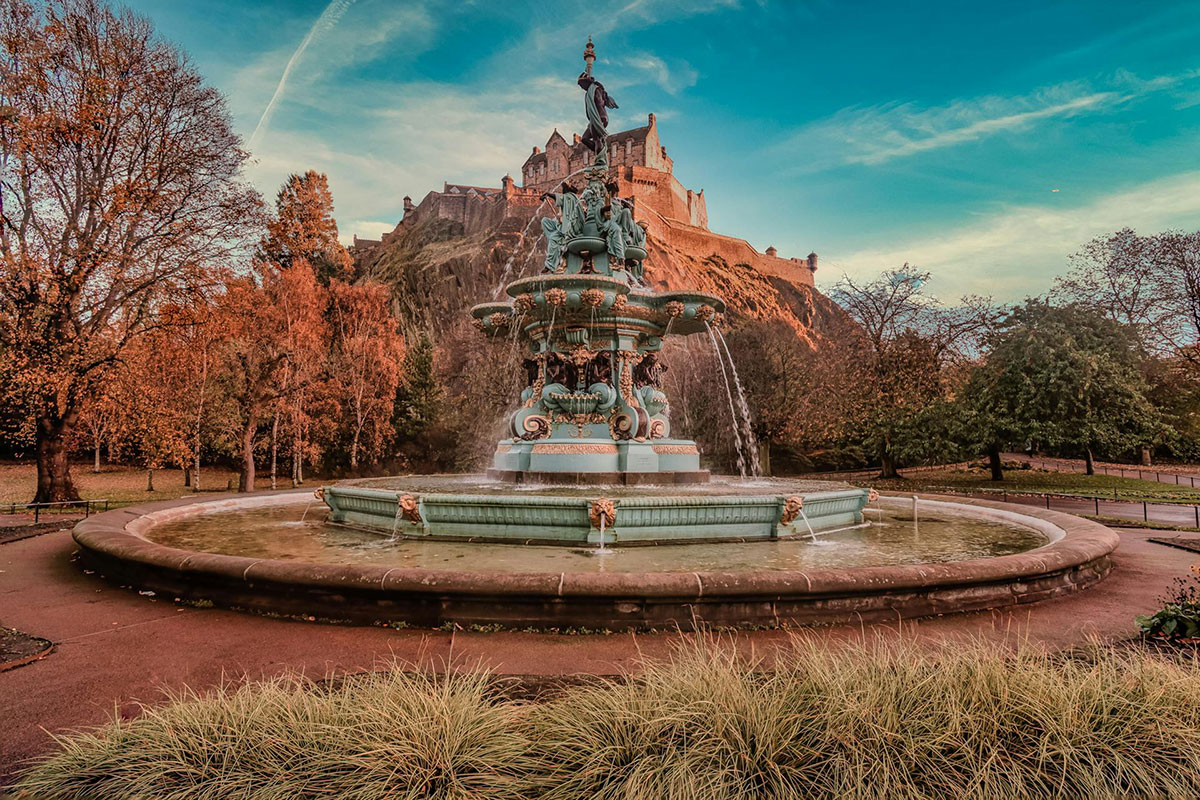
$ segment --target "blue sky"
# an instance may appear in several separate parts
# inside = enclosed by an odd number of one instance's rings
[[[864,277],[907,261],[934,272],[933,290],[946,299],[973,292],[1008,301],[1045,290],[1085,239],[1128,225],[1146,233],[1171,227],[1200,229],[1200,2],[903,3],[638,0],[522,3],[461,0],[130,0],[129,7],[150,17],[229,98],[235,121],[256,159],[250,175],[269,197],[289,172],[314,168],[329,174],[343,236],[376,236],[399,220],[404,195],[418,200],[445,180],[495,186],[557,127],[566,134],[583,129],[581,93],[573,83],[587,34],[595,36],[598,74],[620,104],[612,128],[638,126],[652,110],[682,183],[706,191],[711,228],[796,257],[815,249],[822,257],[818,281],[827,285],[845,273]]]

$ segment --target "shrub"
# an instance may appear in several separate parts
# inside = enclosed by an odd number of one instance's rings
[[[986,643],[826,645],[799,638],[769,665],[740,658],[718,643],[703,641],[623,682],[607,681],[565,689],[548,701],[526,704],[503,696],[483,673],[428,676],[394,671],[350,678],[328,687],[286,677],[201,696],[185,693],[166,706],[145,708],[141,717],[61,740],[61,750],[35,765],[17,785],[24,797],[59,798],[465,798],[758,800],[790,798],[1192,798],[1200,796],[1200,664],[1193,658],[1097,647],[1080,655],[1056,656],[1025,647],[1012,652]]]
[[[37,798],[175,798],[223,800],[289,798],[405,798],[518,798],[518,779],[528,772],[527,747],[520,725],[514,723],[515,706],[492,700],[486,673],[436,675],[396,670],[349,677],[332,685],[315,685],[295,675],[199,695],[190,692],[175,696],[168,705],[144,707],[140,716],[130,721],[115,720],[103,729],[58,740],[62,750],[37,765],[21,779],[18,790]]]
[[[1138,616],[1135,621],[1144,636],[1182,643],[1200,639],[1200,565],[1192,565],[1189,576],[1175,579],[1173,592],[1170,596],[1159,599],[1165,606],[1151,616]]]

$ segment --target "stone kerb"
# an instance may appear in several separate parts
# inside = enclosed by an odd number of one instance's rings
[[[1058,512],[1028,508],[1016,513],[993,501],[922,498],[920,508],[971,507],[981,514],[1034,527],[1057,539],[1042,547],[1020,554],[949,563],[798,571],[654,573],[506,573],[304,563],[195,552],[157,545],[143,537],[152,524],[181,515],[313,500],[309,491],[282,495],[221,497],[199,503],[186,499],[115,510],[79,522],[72,535],[82,549],[81,562],[113,580],[169,596],[239,609],[363,624],[397,622],[434,626],[448,622],[542,627],[641,628],[752,625],[887,619],[1008,606],[1045,599],[1082,589],[1102,579],[1111,569],[1110,555],[1119,542],[1117,535],[1100,524]]]

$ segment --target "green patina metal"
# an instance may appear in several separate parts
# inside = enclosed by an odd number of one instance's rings
[[[605,544],[626,545],[725,540],[763,540],[802,536],[825,531],[857,524],[867,500],[865,491],[857,489],[807,493],[802,498],[803,515],[789,513],[789,496],[765,494],[757,495],[604,498],[599,488],[595,497],[564,497],[541,494],[501,495],[432,493],[416,496],[393,491],[344,486],[325,489],[332,522],[390,532],[397,537],[595,546],[601,542],[600,513],[610,508],[604,527]],[[406,515],[396,501],[402,496],[415,500],[414,511]]]
[[[476,327],[494,341],[524,346],[526,385],[509,420],[509,436],[497,444],[489,476],[516,483],[552,482],[597,484],[597,495],[591,499],[528,494],[514,495],[425,494],[420,496],[351,487],[329,487],[325,494],[334,521],[390,531],[393,535],[575,544],[673,542],[724,539],[762,539],[805,534],[860,523],[868,494],[862,490],[808,493],[803,495],[636,497],[604,500],[602,484],[707,482],[695,441],[671,437],[670,404],[660,385],[662,344],[665,336],[707,333],[722,323],[726,303],[720,298],[700,292],[651,290],[645,283],[646,227],[634,220],[635,203],[619,196],[608,166],[607,109],[617,105],[591,73],[595,55],[590,38],[584,56],[588,68],[580,77],[588,126],[583,142],[595,156],[581,174],[582,186],[565,183],[543,198],[553,200],[557,215],[541,221],[548,251],[541,274],[512,281],[504,289],[510,301],[477,304],[471,311]],[[611,514],[598,513],[597,504],[612,503]]]
[[[492,339],[519,340],[526,350],[526,384],[519,408],[510,416],[510,438],[499,443],[493,462],[494,474],[519,481],[524,474],[636,475],[643,483],[657,476],[670,483],[681,473],[703,480],[696,443],[670,437],[670,403],[661,389],[659,353],[665,336],[699,334],[720,323],[726,304],[718,297],[696,292],[655,292],[645,287],[646,232],[635,220],[633,201],[618,196],[608,168],[607,111],[617,105],[591,73],[595,54],[589,39],[580,86],[584,91],[588,130],[582,141],[595,154],[590,166],[581,172],[582,186],[565,183],[545,198],[553,199],[558,216],[542,220],[547,252],[542,275],[513,281],[504,288],[511,301],[482,303],[471,310],[477,327]]]

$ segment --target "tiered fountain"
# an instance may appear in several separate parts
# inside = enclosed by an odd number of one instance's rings
[[[487,337],[525,346],[528,382],[486,476],[411,476],[343,482],[317,491],[330,509],[326,520],[308,492],[171,501],[94,515],[74,529],[82,564],[114,580],[169,597],[284,615],[368,623],[515,625],[521,627],[655,628],[882,619],[1011,605],[1051,597],[1091,584],[1106,575],[1117,537],[1097,524],[1051,511],[1025,509],[1019,514],[996,502],[927,500],[917,501],[881,497],[869,524],[862,522],[869,492],[843,484],[708,476],[694,441],[672,437],[667,398],[658,384],[663,337],[707,332],[715,346],[724,305],[718,297],[688,292],[657,293],[645,287],[646,235],[608,179],[605,106],[612,103],[593,75],[590,41],[579,85],[586,90],[587,144],[595,156],[577,187],[564,184],[551,194],[559,213],[542,221],[548,248],[543,274],[514,280],[505,287],[511,302],[481,304],[471,312]],[[609,545],[685,545],[620,549]]]
[[[645,227],[634,220],[632,201],[619,197],[609,172],[606,107],[617,107],[592,72],[595,53],[590,39],[584,53],[586,69],[577,82],[585,91],[586,134],[581,138],[593,156],[577,187],[565,181],[543,199],[553,199],[558,214],[542,221],[548,251],[541,274],[512,281],[503,289],[512,301],[479,303],[471,311],[476,326],[490,338],[524,345],[527,384],[509,421],[510,437],[499,442],[488,477],[493,481],[538,486],[566,484],[580,488],[575,497],[524,491],[518,495],[404,492],[404,481],[390,495],[364,486],[327,488],[324,495],[336,521],[371,526],[399,535],[591,544],[773,538],[860,523],[867,492],[854,489],[795,493],[795,485],[736,485],[725,480],[711,492],[641,491],[610,500],[599,487],[636,487],[708,483],[695,441],[671,437],[668,399],[660,387],[660,352],[666,335],[713,334],[726,308],[720,297],[689,291],[652,292],[644,283],[647,256]]]

